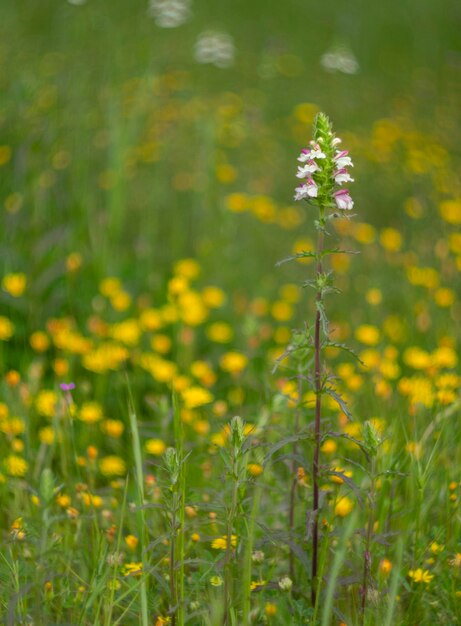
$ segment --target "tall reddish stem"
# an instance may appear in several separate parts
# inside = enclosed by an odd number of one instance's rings
[[[321,365],[321,342],[320,338],[321,320],[320,310],[317,308],[315,323],[314,346],[315,356],[314,369],[314,382],[316,399],[315,410],[315,442],[313,464],[313,506],[312,510],[313,518],[313,530],[312,569],[312,580],[311,597],[312,605],[315,606],[317,591],[318,553],[318,520],[319,498],[319,467],[321,435],[321,402],[322,388]],[[319,230],[317,249],[317,280],[323,274],[322,255],[324,235],[322,230]],[[317,303],[322,303],[322,291],[318,287],[316,298]]]

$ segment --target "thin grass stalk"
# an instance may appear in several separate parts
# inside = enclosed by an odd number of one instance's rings
[[[340,539],[339,545],[336,547],[333,562],[331,568],[323,604],[323,608],[321,626],[330,626],[333,609],[334,593],[335,595],[337,580],[339,576],[340,570],[344,562],[346,555],[348,541],[353,531],[355,524],[357,515],[355,511],[349,518],[346,526]]]
[[[371,574],[371,561],[372,563],[371,547],[373,532],[375,512],[375,488],[376,460],[374,456],[370,459],[371,469],[370,467],[371,484],[370,492],[368,496],[368,516],[365,543],[363,573],[361,593],[360,618],[359,622],[360,626],[364,626],[365,622],[365,615],[368,591],[368,586]]]
[[[291,468],[292,474],[292,480],[289,498],[289,528],[290,540],[293,541],[295,521],[296,495],[296,490],[298,482],[297,473],[297,466],[296,457],[298,450],[298,441],[295,441],[293,445],[293,459]],[[300,415],[301,409],[302,387],[302,380],[301,373],[299,370],[298,375],[298,406],[295,415],[294,434],[297,435],[299,430]],[[289,575],[292,581],[295,582],[295,556],[293,550],[290,549],[289,558]]]
[[[317,588],[316,601],[314,607],[314,611],[312,619],[312,625],[315,626],[317,623],[318,614],[320,605],[320,595],[322,583],[328,557],[328,550],[330,543],[330,539],[328,534],[325,534],[323,542],[319,560],[318,583]]]
[[[225,610],[223,622],[223,625],[227,625],[231,623],[230,618],[232,604],[233,592],[232,562],[233,560],[232,533],[237,510],[238,496],[238,480],[236,475],[233,484],[231,507],[228,516],[227,521],[225,566],[224,569],[224,592]]]
[[[262,487],[258,485],[254,489],[252,509],[249,520],[246,525],[247,531],[247,538],[243,564],[242,583],[243,590],[242,599],[242,626],[250,626],[251,594],[251,589],[250,589],[252,573],[252,556],[254,544],[254,539],[256,519],[259,511],[262,491]]]
[[[112,616],[116,589],[115,585],[116,579],[116,574],[117,570],[114,563],[111,579],[109,598],[109,605],[106,609],[105,621],[104,622],[105,626],[111,626],[112,622]],[[124,515],[128,489],[128,480],[127,478],[125,485],[123,496],[122,505],[120,511],[120,516],[115,553],[118,557],[120,553],[120,549],[122,537],[122,532]]]
[[[142,626],[148,626],[149,622],[148,613],[147,590],[146,579],[146,567],[147,563],[146,552],[147,541],[146,540],[146,528],[144,506],[144,481],[141,448],[137,420],[128,379],[127,383],[129,398],[129,416],[132,438],[132,447],[135,464],[135,475],[137,490],[137,527],[141,550],[143,571],[140,586],[141,612],[141,622]]]
[[[184,606],[185,602],[184,593],[184,546],[185,524],[185,503],[186,481],[186,467],[184,455],[184,434],[183,425],[180,414],[180,410],[178,398],[176,393],[173,393],[173,400],[174,430],[175,436],[175,442],[180,464],[178,484],[177,499],[175,506],[178,515],[175,547],[174,556],[174,572],[176,591],[176,604],[177,608],[176,615],[176,622],[177,626],[184,626]]]
[[[387,596],[388,601],[387,610],[383,626],[393,626],[395,623],[394,614],[397,601],[397,597],[401,575],[400,571],[403,557],[404,539],[403,537],[399,537],[397,544],[396,559],[391,577],[390,586]]]

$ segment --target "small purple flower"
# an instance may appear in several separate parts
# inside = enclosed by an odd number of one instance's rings
[[[349,174],[346,169],[347,168],[341,168],[334,172],[333,176],[334,176],[335,183],[340,185],[346,182],[353,182],[354,180]]]
[[[311,148],[309,149],[303,148],[300,155],[297,160],[303,163],[315,159],[322,159],[327,158],[325,154],[320,148],[320,146],[312,141],[310,142]]]
[[[309,177],[305,183],[295,189],[296,193],[294,199],[299,200],[306,198],[316,198],[318,193],[318,188],[315,182]]]
[[[70,391],[75,389],[75,383],[71,382],[69,383],[62,383],[59,385],[62,391],[66,392],[70,392]]]
[[[315,172],[320,170],[320,168],[314,160],[310,160],[302,167],[298,167],[298,171],[296,175],[299,178],[304,178],[309,175]]]
[[[347,189],[341,189],[333,194],[336,204],[338,209],[343,210],[350,210],[354,207],[354,203]]]
[[[334,160],[338,169],[341,169],[348,166],[353,166],[351,159],[348,155],[348,151],[344,150],[346,151],[337,151]]]

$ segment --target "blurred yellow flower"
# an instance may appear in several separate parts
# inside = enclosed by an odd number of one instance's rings
[[[344,517],[348,515],[352,511],[354,507],[354,503],[349,497],[343,497],[336,503],[334,511],[336,515],[340,517]]]
[[[243,354],[234,350],[223,355],[220,360],[220,365],[223,370],[233,374],[237,374],[241,372],[246,366],[248,362],[247,357]]]
[[[228,537],[225,535],[222,536],[217,538],[212,541],[211,546],[214,549],[226,550],[228,545]],[[231,547],[235,548],[237,545],[237,536],[235,535],[231,535],[230,540]]]
[[[123,433],[125,427],[123,423],[119,420],[110,419],[106,419],[100,424],[100,428],[103,433],[111,437],[115,438],[119,438]]]
[[[174,273],[185,277],[192,280],[198,277],[200,273],[200,265],[195,259],[187,258],[177,261],[174,266]]]
[[[428,570],[424,570],[421,568],[416,569],[408,571],[408,576],[416,583],[424,583],[429,584],[433,580],[434,576]]]
[[[396,252],[400,250],[402,245],[402,237],[401,233],[397,230],[393,228],[386,228],[381,231],[380,236],[380,242],[383,247],[387,250],[391,252]]]
[[[26,288],[27,283],[27,279],[25,274],[21,273],[12,273],[4,276],[2,283],[2,287],[4,291],[5,291],[13,297],[20,297],[24,292]]]
[[[357,328],[355,332],[355,336],[357,340],[364,344],[369,346],[373,346],[379,343],[380,339],[380,333],[379,329],[374,326],[370,325],[362,325]]]
[[[245,194],[241,193],[233,193],[225,198],[225,203],[227,207],[230,211],[238,213],[243,212],[249,209],[250,205],[250,201],[249,197]]]
[[[447,223],[454,224],[461,224],[461,199],[443,200],[439,205],[439,210],[442,217]]]
[[[109,331],[111,337],[124,344],[130,346],[134,346],[138,344],[140,338],[141,332],[138,320],[134,319],[128,319],[112,326]]]
[[[142,562],[131,562],[124,564],[122,572],[123,572],[123,576],[127,577],[128,576],[139,576],[141,575],[143,570],[143,566]],[[168,622],[163,622],[166,623]]]
[[[135,550],[137,546],[139,541],[137,537],[131,534],[125,536],[125,542],[127,546],[130,550]]]
[[[247,465],[248,472],[254,477],[257,477],[262,474],[264,470],[262,465],[258,463],[251,463]]]
[[[382,559],[379,565],[379,570],[382,575],[387,576],[391,571],[393,566],[390,560],[386,558]]]
[[[164,354],[168,353],[171,349],[172,343],[170,337],[164,334],[158,334],[153,336],[150,342],[151,346],[154,351],[159,353]]]
[[[8,318],[4,316],[0,316],[0,341],[7,341],[13,336],[14,332],[14,325]]]
[[[126,473],[126,464],[124,460],[118,456],[110,455],[103,458],[99,461],[99,468],[102,475],[107,476],[124,476]]]
[[[38,433],[40,442],[47,445],[52,445],[55,439],[55,434],[54,430],[52,426],[48,426],[41,428]]]
[[[152,439],[148,439],[145,444],[146,452],[155,456],[161,456],[166,449],[166,445],[163,440],[154,438]]]
[[[219,308],[224,304],[226,300],[226,296],[223,290],[218,287],[214,286],[208,286],[203,289],[201,293],[202,299],[206,306],[213,308]]]
[[[56,411],[57,405],[57,397],[55,392],[51,390],[41,390],[38,394],[35,400],[35,405],[38,413],[46,417],[50,418],[54,417]]]
[[[214,400],[213,395],[207,390],[201,387],[196,386],[192,386],[182,391],[181,394],[184,404],[186,408],[191,409],[199,407],[209,403]]]
[[[230,325],[224,322],[215,322],[206,328],[206,333],[207,337],[212,341],[219,343],[228,343],[232,340],[233,336],[233,331]]]
[[[23,477],[27,472],[29,468],[28,462],[23,458],[13,454],[11,454],[5,458],[4,462],[4,466],[6,471],[10,476],[17,477]]]
[[[115,295],[122,289],[121,282],[118,278],[114,277],[109,277],[102,280],[99,286],[99,289],[102,295],[106,297],[111,298]]]
[[[78,419],[87,424],[93,424],[100,421],[103,417],[103,412],[102,408],[100,404],[94,401],[90,402],[85,402],[80,409],[77,415]]]

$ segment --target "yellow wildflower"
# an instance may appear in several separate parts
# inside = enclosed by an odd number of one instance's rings
[[[130,534],[125,537],[125,542],[129,549],[131,550],[135,550],[137,546],[139,541],[138,538],[133,535]]]
[[[27,279],[24,273],[10,273],[3,277],[2,283],[2,287],[4,291],[5,291],[13,297],[20,297],[25,290],[27,283]]]
[[[110,455],[103,458],[99,461],[99,468],[101,473],[105,476],[124,476],[126,473],[126,465],[125,461],[121,458],[114,455]]]
[[[366,345],[373,346],[379,343],[380,339],[380,333],[378,329],[374,326],[370,325],[360,325],[356,330],[355,335],[358,340],[362,343]]]
[[[340,517],[344,517],[348,515],[352,511],[354,507],[354,503],[349,497],[343,497],[336,503],[334,511],[336,515]]]
[[[218,287],[214,286],[208,286],[203,289],[201,294],[203,302],[210,308],[218,308],[222,306],[225,302],[226,298],[224,291]]]
[[[105,434],[111,437],[115,438],[119,438],[123,433],[125,427],[123,423],[119,420],[109,419],[105,419],[100,425],[101,431]]]
[[[268,602],[265,606],[265,614],[269,617],[276,615],[277,611],[277,607],[275,603]]]
[[[261,587],[265,586],[267,583],[267,581],[263,580],[259,580],[255,581],[251,581],[250,586],[250,590],[252,591]]]
[[[6,472],[11,476],[16,477],[23,477],[27,472],[29,468],[28,462],[23,458],[16,455],[11,454],[4,459],[4,464]]]
[[[241,372],[246,366],[248,362],[247,357],[243,354],[237,351],[233,351],[225,354],[221,357],[220,361],[220,365],[223,370],[233,374],[237,374]]]
[[[143,569],[143,565],[142,562],[129,562],[131,563],[126,563],[123,567],[123,574],[125,577],[130,576],[137,576],[141,575]]]
[[[161,456],[164,452],[166,448],[166,444],[160,439],[150,439],[146,441],[145,446],[146,452],[155,456]]]
[[[37,396],[35,401],[35,405],[38,413],[43,416],[51,418],[54,416],[56,411],[57,397],[54,391],[50,390],[41,390]]]
[[[8,318],[4,316],[0,316],[0,341],[7,341],[13,336],[14,332],[14,326],[12,322]]]
[[[214,549],[226,550],[228,546],[228,539],[226,535],[224,535],[213,540],[210,546]],[[234,549],[237,545],[237,536],[235,535],[231,535],[230,541],[231,545]]]
[[[219,343],[228,343],[232,340],[233,336],[233,331],[230,325],[224,322],[216,322],[207,327],[206,332],[208,338],[212,341]]]
[[[191,409],[199,407],[209,403],[213,401],[213,395],[207,390],[203,388],[195,386],[185,389],[181,394],[186,408]]]
[[[435,576],[428,571],[421,568],[416,569],[408,571],[408,576],[416,583],[424,583],[429,584]]]
[[[103,418],[103,413],[102,408],[99,403],[94,401],[90,402],[85,402],[82,406],[78,414],[78,419],[87,424],[93,424],[99,421]]]

